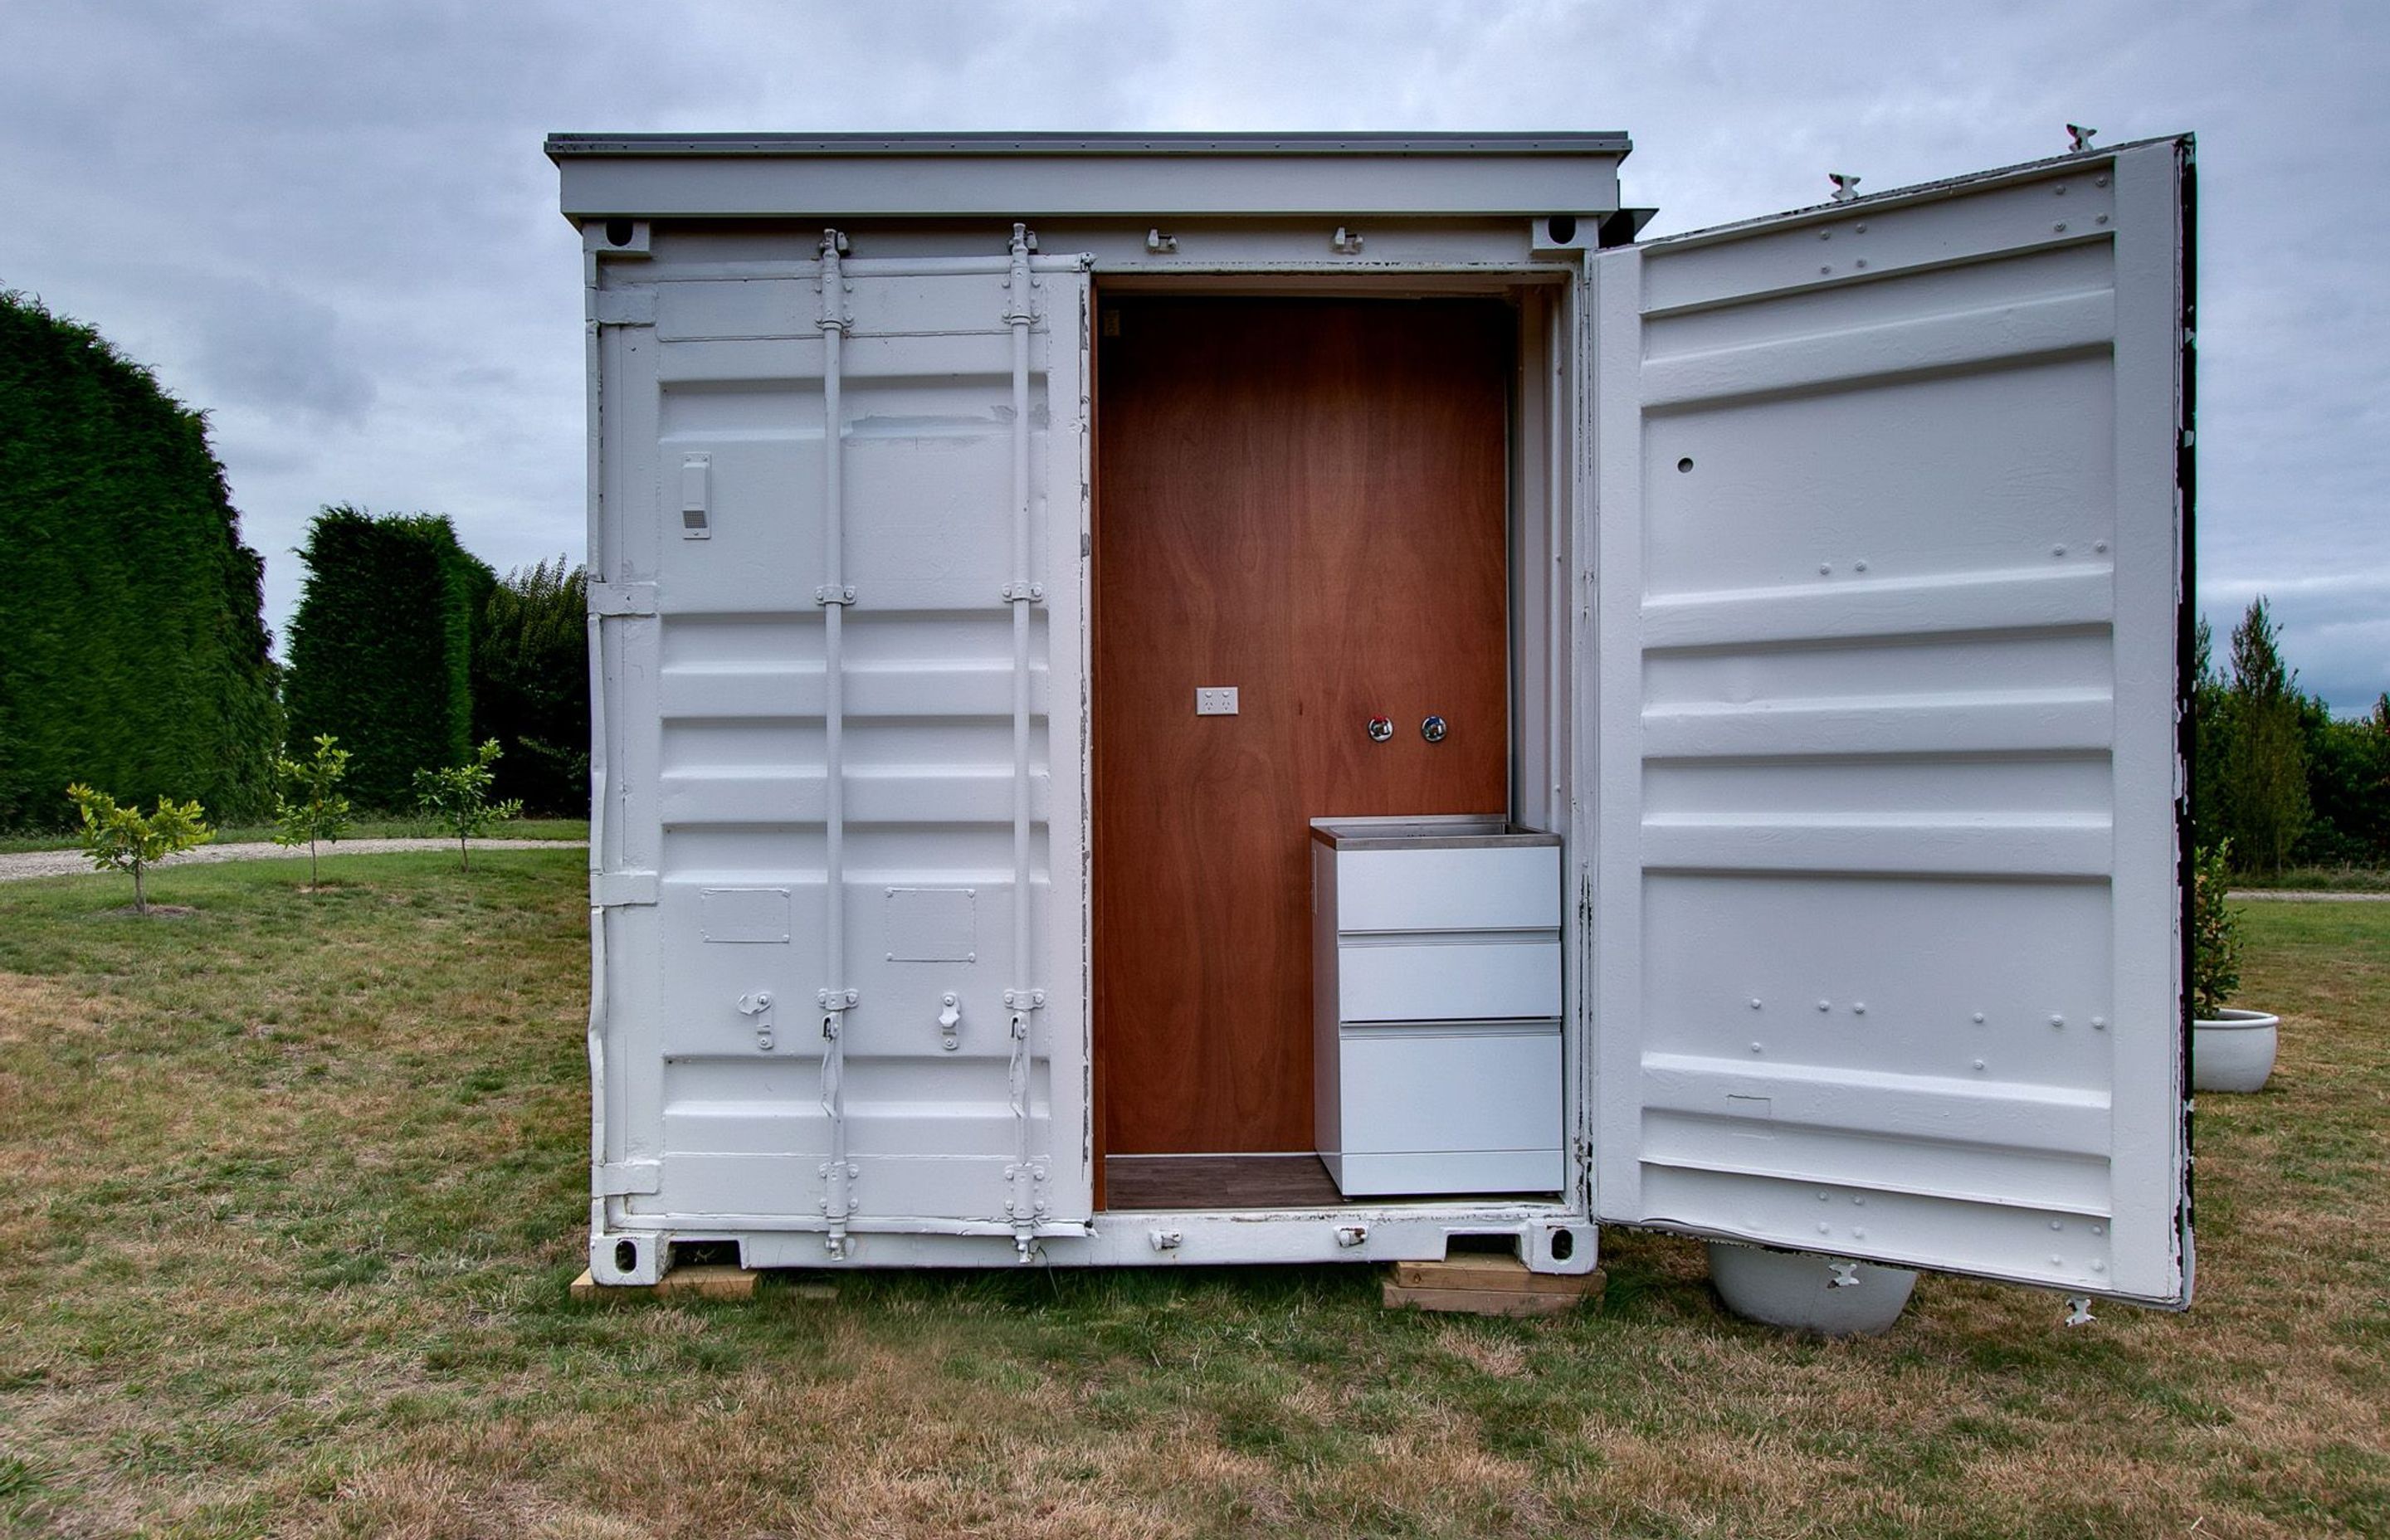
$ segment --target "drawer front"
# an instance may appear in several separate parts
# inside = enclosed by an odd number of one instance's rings
[[[1347,1197],[1408,1197],[1433,1194],[1556,1193],[1566,1181],[1563,1153],[1557,1146],[1543,1149],[1418,1153],[1345,1153],[1328,1162],[1341,1192]]]
[[[1558,1151],[1561,1131],[1561,1046],[1556,1025],[1543,1030],[1517,1033],[1438,1033],[1432,1029],[1404,1029],[1346,1033],[1341,1046],[1340,1091],[1343,1107],[1343,1149],[1347,1155],[1477,1151]]]
[[[1374,931],[1557,929],[1561,925],[1560,852],[1555,846],[1342,852],[1337,855],[1337,924],[1344,931]]]
[[[1561,1011],[1561,949],[1557,937],[1550,938],[1344,944],[1338,948],[1339,1018],[1345,1022],[1556,1019]]]

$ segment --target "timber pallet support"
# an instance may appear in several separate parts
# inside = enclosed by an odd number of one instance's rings
[[[1580,1275],[1535,1274],[1516,1258],[1486,1254],[1440,1262],[1397,1262],[1383,1285],[1382,1303],[1386,1308],[1409,1308],[1433,1312],[1518,1316],[1559,1315],[1601,1296],[1607,1277],[1600,1269]]]
[[[701,1300],[723,1302],[747,1302],[755,1298],[762,1272],[734,1265],[693,1264],[671,1269],[657,1284],[638,1286],[598,1285],[586,1269],[569,1286],[572,1298],[579,1303],[615,1299]],[[788,1286],[784,1291],[804,1300],[834,1300],[838,1293],[835,1284],[802,1283]]]

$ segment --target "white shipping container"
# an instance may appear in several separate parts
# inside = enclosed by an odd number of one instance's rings
[[[2153,140],[1635,245],[1646,212],[1619,209],[1620,135],[1535,136],[553,136],[587,290],[593,743],[592,1272],[601,1283],[653,1282],[685,1244],[732,1241],[748,1266],[1212,1264],[1439,1259],[1458,1238],[1508,1237],[1538,1271],[1593,1268],[1597,1224],[1623,1224],[2178,1306],[2190,1299],[2183,713],[2191,514],[2191,141]],[[1471,865],[1437,838],[1323,859],[1338,911],[1313,915],[1311,820],[1458,815],[1558,837],[1558,891],[1528,866]]]

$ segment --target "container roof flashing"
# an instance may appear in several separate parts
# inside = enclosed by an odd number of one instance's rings
[[[550,135],[545,148],[562,173],[564,212],[569,218],[972,217],[1481,217],[1561,213],[1604,215],[1618,207],[1617,164],[1632,148],[1623,132],[1534,134],[902,134]]]

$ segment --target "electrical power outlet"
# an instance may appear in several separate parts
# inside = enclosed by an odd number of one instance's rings
[[[1233,687],[1204,687],[1197,688],[1196,697],[1196,715],[1233,715],[1239,713],[1238,688]]]

